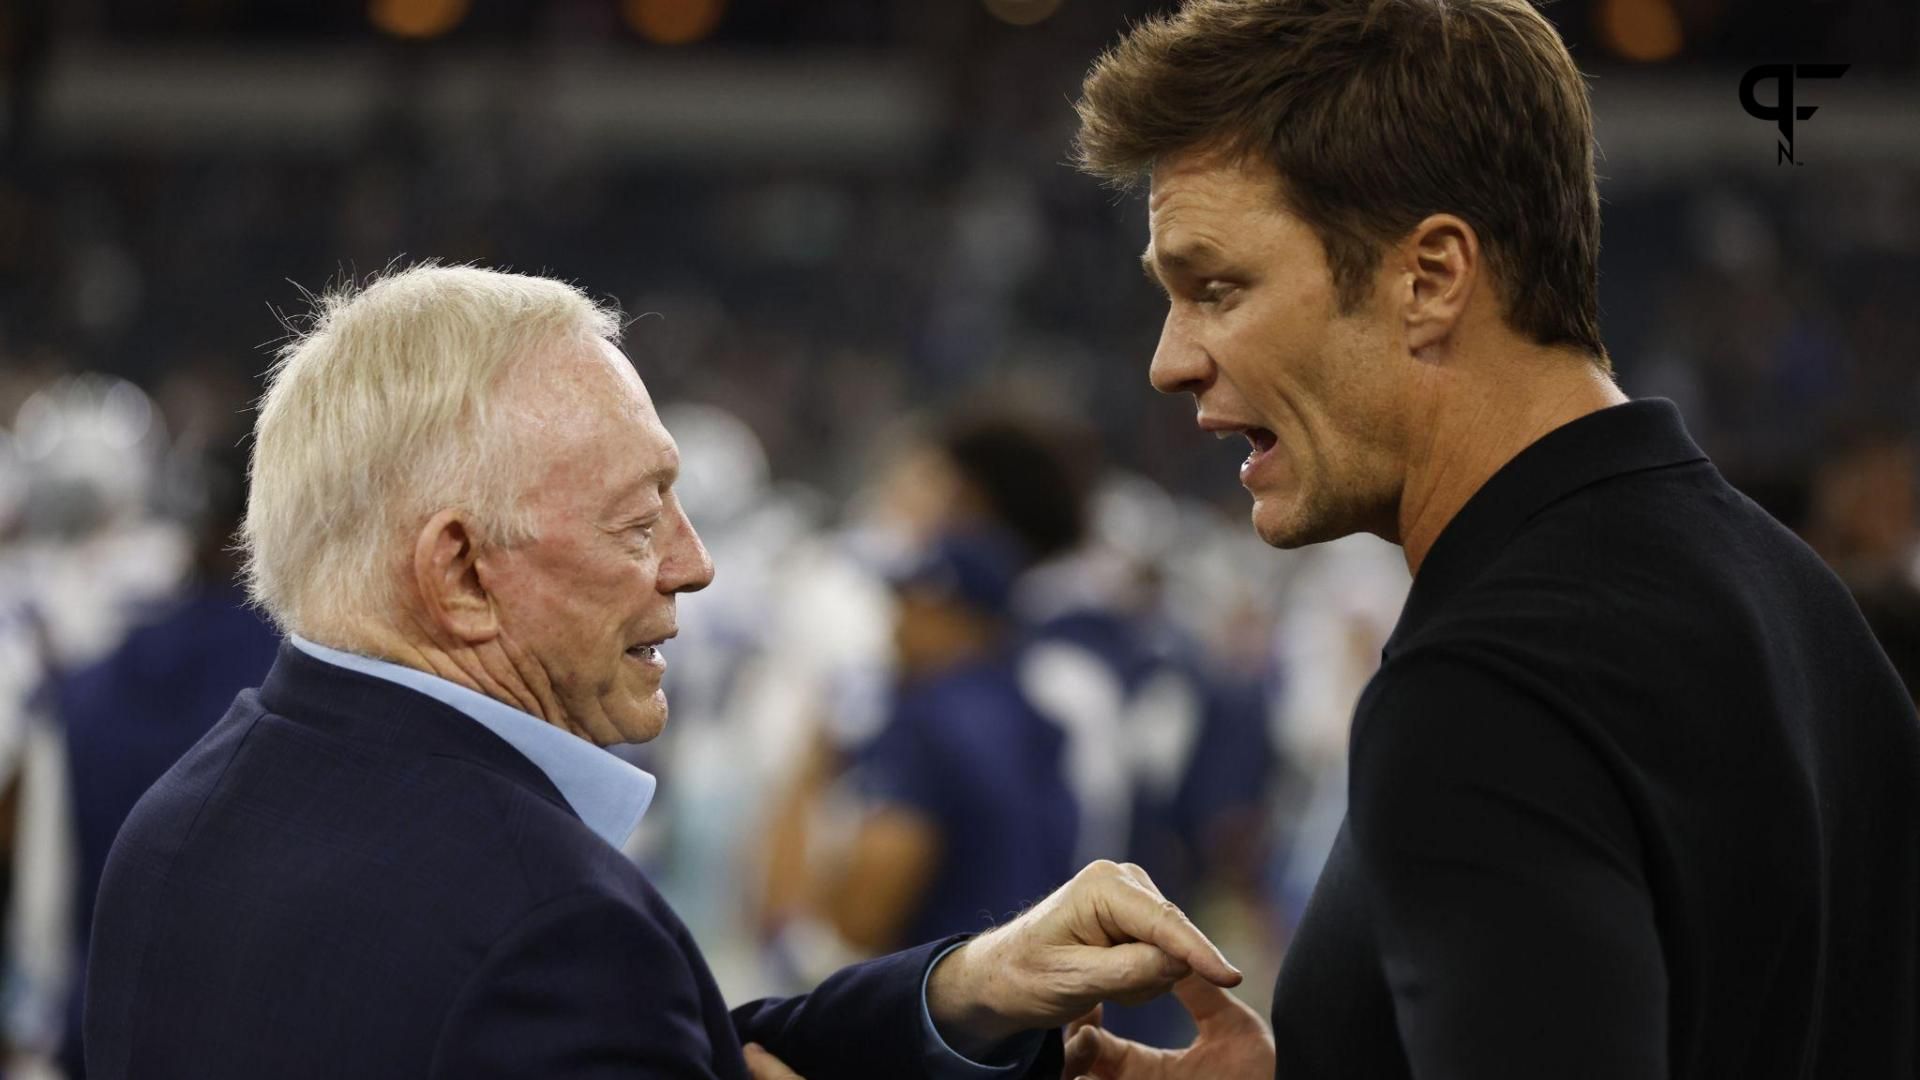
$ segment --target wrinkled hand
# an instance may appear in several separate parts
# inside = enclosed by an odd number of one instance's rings
[[[1019,1032],[1060,1026],[1083,1015],[1104,999],[1132,1005],[1157,997],[1191,973],[1220,988],[1237,985],[1243,977],[1155,886],[1142,868],[1102,861],[1089,864],[1074,879],[1012,922],[973,939],[944,958],[931,973],[927,1002],[940,1033],[963,1054],[991,1047]]]
[[[1101,1028],[1098,1008],[1072,1023],[1068,1028],[1063,1080],[1268,1080],[1274,1075],[1276,1054],[1272,1033],[1258,1013],[1229,993],[1195,976],[1179,981],[1173,991],[1196,1021],[1197,1034],[1193,1043],[1180,1051],[1154,1048],[1114,1036]]]
[[[751,1080],[805,1080],[797,1073],[756,1043],[747,1043],[743,1049]]]

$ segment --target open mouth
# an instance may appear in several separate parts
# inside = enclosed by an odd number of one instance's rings
[[[1270,429],[1254,426],[1224,425],[1216,427],[1209,426],[1216,438],[1224,440],[1232,437],[1237,434],[1245,437],[1249,442],[1255,455],[1262,454],[1271,449],[1277,441],[1277,436]]]
[[[677,628],[657,638],[640,641],[628,647],[625,651],[627,657],[642,664],[657,668],[665,668],[665,659],[661,652],[660,647],[664,641],[675,636]]]
[[[1227,417],[1209,416],[1202,414],[1197,421],[1200,427],[1213,433],[1217,438],[1226,439],[1238,435],[1246,438],[1250,446],[1250,453],[1240,467],[1240,477],[1243,485],[1249,484],[1264,463],[1273,457],[1278,443],[1277,435],[1273,430],[1255,425],[1243,424]]]
[[[1278,441],[1275,433],[1268,429],[1257,427],[1249,427],[1241,431],[1250,444],[1251,451],[1241,465],[1239,472],[1243,486],[1252,483],[1263,465],[1272,457]]]

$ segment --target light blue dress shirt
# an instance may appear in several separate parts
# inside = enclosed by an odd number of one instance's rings
[[[295,634],[288,638],[298,648],[317,659],[412,689],[473,718],[516,749],[548,777],[585,825],[615,848],[623,847],[654,798],[657,781],[651,774],[564,730],[519,709],[428,672],[319,645]]]
[[[294,634],[287,638],[297,648],[316,659],[412,689],[446,705],[482,724],[525,756],[547,776],[586,826],[615,848],[622,848],[652,802],[658,781],[652,775],[589,742],[528,713],[473,690],[424,671],[320,645]],[[1038,1032],[1018,1040],[1007,1051],[1020,1051],[1016,1063],[997,1067],[976,1063],[951,1048],[938,1033],[926,1003],[927,985],[935,959],[922,986],[922,1024],[928,1068],[936,1080],[987,1080],[1024,1074],[1041,1049],[1042,1037]]]

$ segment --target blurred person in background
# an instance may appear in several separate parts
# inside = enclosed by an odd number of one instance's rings
[[[946,534],[896,581],[896,678],[885,726],[853,759],[855,786],[866,808],[837,877],[820,888],[825,914],[848,942],[865,953],[883,952],[909,941],[979,930],[1042,897],[1075,869],[1075,806],[1060,769],[1061,733],[1021,699],[1011,660],[1012,633],[1008,595],[1021,558],[1009,537],[982,530]]]
[[[26,467],[9,432],[0,427],[0,901],[12,913],[23,750],[29,731],[41,722],[48,671],[44,635],[31,602],[33,598],[21,562],[22,508],[28,483]],[[0,952],[4,960],[4,1032],[6,1071],[30,1075],[31,1062],[49,1060],[59,1042],[47,1007],[57,991],[36,975],[31,956],[16,956],[10,946]]]
[[[1143,22],[1096,62],[1084,85],[1077,156],[1087,170],[1125,185],[1149,178],[1147,267],[1170,301],[1149,375],[1158,390],[1193,395],[1201,428],[1252,443],[1240,473],[1261,539],[1286,549],[1367,531],[1401,545],[1414,585],[1353,720],[1348,815],[1281,970],[1270,1032],[1231,995],[1198,985],[1183,991],[1200,1031],[1190,1048],[1159,1052],[1076,1023],[1068,1069],[1106,1077],[1761,1077],[1909,1078],[1920,1064],[1920,730],[1910,698],[1842,585],[1805,544],[1726,483],[1665,401],[1628,401],[1615,385],[1597,323],[1598,202],[1587,88],[1555,29],[1522,0],[1475,0],[1443,7],[1407,0],[1190,0],[1175,14]]]
[[[90,1076],[684,1076],[773,1079],[796,1075],[975,1077],[1058,1073],[1057,1025],[1103,998],[1150,996],[1195,971],[1219,984],[1239,976],[1137,869],[1096,863],[1017,920],[972,938],[941,940],[836,974],[807,996],[728,1009],[684,926],[620,849],[652,800],[655,780],[602,748],[657,737],[666,721],[660,645],[674,635],[678,595],[705,587],[714,568],[674,492],[678,451],[616,339],[618,315],[560,281],[425,265],[328,298],[274,367],[256,428],[244,540],[249,591],[288,634],[261,689],[241,692],[223,719],[138,802],[109,854],[96,904],[84,1021]]]
[[[65,671],[95,661],[120,642],[132,620],[178,587],[190,564],[192,540],[180,522],[153,512],[169,441],[164,419],[145,392],[126,380],[90,372],[56,379],[21,403],[13,432],[28,473],[18,563],[43,624],[52,665]]]
[[[1268,738],[1263,696],[1270,670],[1248,679],[1231,677],[1171,615],[1165,595],[1166,563],[1193,554],[1166,546],[1165,495],[1103,472],[1091,434],[1064,420],[1013,415],[976,417],[955,427],[944,443],[982,516],[1020,537],[1032,559],[1014,583],[1010,602],[1020,627],[1014,659],[1021,700],[1066,736],[1059,764],[1077,811],[1075,849],[1080,860],[1120,852],[1152,874],[1161,891],[1185,906],[1205,903],[1216,922],[1234,904],[1253,902],[1259,857],[1257,828],[1275,773],[1275,752]],[[1155,1046],[1183,1045],[1193,1032],[1178,1001],[1165,997],[1142,1006],[1106,1009],[1107,1028]]]
[[[11,786],[14,811],[8,836],[12,881],[7,900],[4,1025],[19,1067],[39,1067],[62,1046],[77,969],[73,950],[79,864],[71,775],[56,693],[62,677],[90,666],[118,646],[133,625],[178,588],[188,564],[189,539],[179,522],[156,511],[156,494],[169,441],[165,423],[146,394],[128,381],[96,373],[53,377],[24,396],[14,418],[14,444],[22,475],[16,538],[1,569],[0,666],[13,668],[0,717],[0,775]]]
[[[208,731],[240,690],[261,684],[280,643],[272,627],[246,604],[233,544],[245,511],[245,452],[232,449],[202,459],[192,568],[181,590],[136,620],[123,641],[100,660],[60,675],[54,682],[52,708],[65,735],[78,861],[73,925],[77,938],[75,971],[84,972],[96,893],[111,844],[139,797]],[[79,979],[72,993],[60,1061],[70,1079],[83,1076],[81,1025],[85,979]]]
[[[955,456],[952,432],[942,432],[889,470],[920,478],[914,485],[891,488],[904,520],[895,543],[913,544],[894,555],[891,683],[881,728],[852,745],[821,739],[812,768],[785,809],[788,852],[774,852],[776,873],[804,874],[802,922],[784,932],[808,934],[806,915],[818,920],[856,955],[872,955],[924,937],[974,931],[1033,902],[1074,871],[1078,814],[1063,764],[1064,733],[1023,698],[1016,671],[1017,625],[1009,604],[1015,578],[1034,561],[1029,540],[988,511],[985,492]],[[1069,518],[1053,546],[1073,542],[1080,526],[1077,493],[1061,491],[1055,477],[1033,476],[1030,456],[1023,476],[1040,514]],[[809,866],[792,866],[790,852],[812,846],[821,852]],[[928,490],[942,494],[923,521],[913,508]],[[1125,856],[1117,845],[1106,856]]]
[[[1231,694],[1208,678],[1191,647],[1159,611],[1152,572],[1096,530],[1092,496],[1099,465],[1087,436],[1070,423],[1000,410],[973,410],[948,421],[936,438],[948,501],[928,550],[896,578],[896,678],[887,723],[876,738],[851,753],[851,781],[859,817],[843,850],[826,859],[816,890],[820,914],[857,953],[870,954],[930,936],[973,930],[1028,904],[1089,858],[1122,858],[1143,866],[1166,896],[1190,904],[1218,854],[1215,835],[1230,816],[1258,817],[1271,764],[1258,693]],[[1174,1045],[1190,1034],[1178,1004],[1170,1001],[1108,1012],[1110,1027],[1158,1045]]]
[[[1277,738],[1296,777],[1300,807],[1279,865],[1276,897],[1289,927],[1298,924],[1346,817],[1348,748],[1354,704],[1379,666],[1381,652],[1404,605],[1410,583],[1405,561],[1396,547],[1370,535],[1358,534],[1309,548],[1309,554],[1288,583],[1275,645],[1285,677],[1274,709]]]
[[[805,986],[848,961],[869,955],[859,928],[841,928],[834,914],[850,851],[866,813],[850,783],[849,766],[886,728],[902,673],[903,651],[928,651],[922,635],[905,626],[902,590],[914,569],[931,566],[928,555],[943,535],[959,482],[950,464],[916,419],[908,419],[875,440],[872,475],[849,499],[843,521],[790,567],[769,618],[791,642],[770,655],[753,694],[754,714],[786,728],[775,740],[792,748],[776,785],[758,854],[762,867],[759,925],[767,969],[778,982]],[[901,919],[903,904],[893,903],[878,915],[885,920]],[[939,663],[925,655],[915,664]]]

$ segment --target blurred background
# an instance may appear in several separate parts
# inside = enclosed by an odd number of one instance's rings
[[[1138,272],[1145,211],[1065,167],[1076,85],[1091,59],[1154,0],[12,0],[0,7],[0,892],[6,897],[0,1023],[9,1076],[83,1075],[72,1038],[94,885],[114,832],[136,798],[271,662],[274,634],[241,604],[226,543],[244,503],[244,441],[263,370],[314,292],[424,257],[553,274],[617,301],[634,319],[626,345],[684,450],[686,501],[720,568],[714,588],[683,603],[666,736],[625,752],[661,777],[660,796],[630,848],[693,928],[730,999],[803,988],[844,960],[1007,918],[1096,856],[1139,861],[1251,975],[1242,992],[1260,1008],[1343,807],[1346,719],[1409,585],[1397,549],[1365,537],[1289,554],[1264,549],[1249,530],[1235,447],[1200,437],[1189,404],[1155,397],[1145,378],[1164,303]],[[1903,675],[1920,655],[1916,432],[1920,392],[1920,9],[1907,0],[1565,0],[1545,8],[1593,79],[1604,199],[1603,330],[1627,391],[1673,399],[1727,476],[1805,537],[1849,581]],[[1783,61],[1850,63],[1843,79],[1800,82],[1792,161],[1737,98],[1743,71]],[[1186,1037],[1179,1010],[1149,1007],[1113,1017],[1112,1027],[1166,1045]]]

